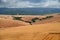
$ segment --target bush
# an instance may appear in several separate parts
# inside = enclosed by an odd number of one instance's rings
[[[22,17],[13,17],[14,20],[21,20]]]
[[[48,16],[45,18],[52,18],[54,16]]]
[[[23,21],[29,23],[31,26],[32,24],[32,22],[28,21]]]
[[[38,19],[38,18],[34,18],[30,21],[35,22],[36,19]]]
[[[38,19],[41,20],[43,19]]]
[[[40,19],[36,17],[37,18],[34,18],[30,21],[35,22],[37,20],[42,20]]]
[[[44,19],[48,19],[46,18],[41,18]]]

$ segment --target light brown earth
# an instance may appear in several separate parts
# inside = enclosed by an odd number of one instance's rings
[[[46,19],[39,21],[38,19],[34,24],[33,22],[34,26],[36,24],[41,24],[52,23],[59,22],[60,24],[60,15],[54,14],[56,15],[51,15],[54,17]]]
[[[29,24],[22,21],[15,20],[5,19],[0,18],[0,28],[12,27],[23,26],[29,25]]]
[[[33,25],[30,25],[29,24],[22,21],[18,21],[18,20],[5,19],[4,18],[2,19],[2,18],[0,19],[0,23],[2,23],[3,25],[6,25],[6,26],[4,26],[3,28],[0,28],[0,40],[60,40],[60,15],[57,14],[50,14],[48,15],[49,16],[49,15],[55,16],[52,18],[40,21],[37,20],[35,23],[33,23]],[[43,17],[46,17],[47,15],[43,15],[43,16],[40,15],[40,16],[38,16],[40,18],[40,17],[43,18]],[[37,16],[30,16],[31,19],[32,17],[37,17]],[[29,17],[27,17],[25,16],[25,17],[28,18],[28,20],[30,20]],[[9,28],[7,24],[9,24],[10,26]],[[27,19],[25,19],[23,18],[24,20],[27,20]],[[2,27],[2,25],[0,24],[1,26],[0,27]],[[10,22],[13,22],[10,24]],[[6,22],[5,24],[4,22]],[[19,23],[17,24],[17,22]],[[13,24],[13,23],[15,23]],[[23,25],[21,26],[21,25]],[[24,16],[23,16],[24,17]],[[17,26],[18,25],[18,26]],[[25,25],[25,26],[24,26]],[[5,28],[4,28],[5,27]]]
[[[0,40],[59,40],[60,36],[60,32],[59,34],[60,30],[60,23],[49,23],[47,24],[43,24],[30,26],[23,26],[19,27],[21,26],[17,27],[8,28],[4,28],[0,29]]]

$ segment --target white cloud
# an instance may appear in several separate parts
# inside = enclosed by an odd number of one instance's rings
[[[11,4],[7,7],[15,8],[13,7],[17,8],[21,8],[28,7],[29,6],[29,2],[25,1],[27,2],[23,1],[25,2],[21,2],[13,3],[14,2],[10,3]]]
[[[49,7],[58,8],[60,7],[60,2],[59,2],[56,0],[49,0],[45,3],[45,7]]]
[[[7,2],[7,0],[2,0],[3,2]]]
[[[31,8],[37,7],[35,8],[41,7],[45,7],[46,8],[47,7],[52,8],[50,7],[55,8],[60,8],[60,2],[57,1],[59,0],[48,0],[44,2],[41,2],[35,3],[27,1],[15,0],[1,0],[5,3],[1,5],[0,6],[0,7],[4,7],[11,8],[28,8],[26,7]],[[5,4],[5,5],[4,6],[4,4]]]

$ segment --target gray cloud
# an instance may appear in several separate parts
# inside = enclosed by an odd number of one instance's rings
[[[12,8],[28,8],[26,7],[30,8],[34,8],[35,6],[35,8],[42,7],[49,7],[50,8],[51,7],[56,8],[60,8],[60,0],[0,0],[0,9],[1,7]]]
[[[24,1],[28,1],[34,3],[44,2],[48,0],[21,0]]]

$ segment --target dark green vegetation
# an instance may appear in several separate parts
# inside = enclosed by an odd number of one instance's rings
[[[15,17],[12,19],[17,20],[21,20],[22,17]]]
[[[44,18],[41,19],[44,20],[54,17],[52,16],[47,16]]]
[[[48,16],[45,18],[52,18],[54,16]]]
[[[33,23],[37,21],[35,20],[39,20],[39,21],[48,19],[54,17],[52,16],[46,16],[45,18],[41,18],[41,19],[37,17],[31,19],[31,21],[26,21],[21,18],[23,17],[14,17],[12,16],[14,20],[18,20],[23,21],[30,24],[31,26],[32,24]]]
[[[18,20],[26,22],[30,24],[31,25],[32,25],[31,21],[26,21],[21,18],[23,17],[13,17],[12,15],[13,19],[14,20]]]
[[[42,20],[40,19],[36,17],[37,18],[34,18],[30,21],[35,22],[37,21],[35,20]]]
[[[32,24],[32,22],[30,21],[23,21],[30,24],[31,26]]]

